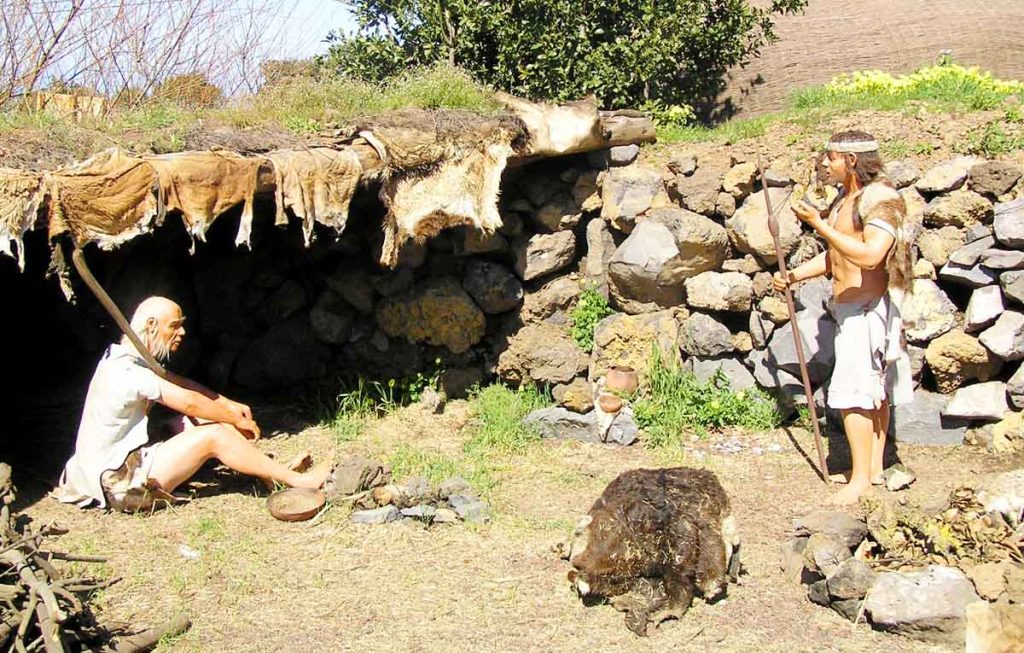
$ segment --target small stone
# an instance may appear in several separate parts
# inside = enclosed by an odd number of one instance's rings
[[[999,282],[1005,297],[1019,304],[1024,304],[1024,270],[1014,270],[1003,272],[999,277]]]
[[[724,218],[732,217],[735,213],[737,206],[737,199],[732,195],[725,192],[720,192],[717,197],[715,207],[715,214]]]
[[[870,589],[876,579],[877,575],[866,562],[850,557],[842,562],[827,579],[828,595],[834,599],[859,599],[864,597]]]
[[[962,419],[995,420],[1001,420],[1009,410],[1006,395],[1006,384],[998,381],[985,382],[959,388],[942,412],[942,416]]]
[[[749,254],[740,259],[730,259],[723,262],[721,267],[721,271],[726,272],[738,272],[749,275],[753,275],[762,270],[762,264]]]
[[[970,567],[966,571],[967,575],[972,581],[979,596],[989,601],[996,601],[1006,589],[1006,568],[1013,563],[1007,562],[994,562],[984,563]]]
[[[1010,191],[1024,173],[1024,169],[1013,163],[1005,161],[987,161],[974,165],[970,170],[969,187],[977,192],[994,196],[1000,196]]]
[[[980,265],[963,266],[950,261],[938,271],[940,279],[971,288],[979,288],[997,282],[999,278],[998,274]]]
[[[865,611],[874,627],[930,642],[962,644],[964,636],[965,612],[967,605],[979,599],[972,585],[960,569],[938,566],[930,566],[923,570],[910,572],[886,572],[879,575],[866,599]]]
[[[770,295],[763,298],[759,304],[759,309],[763,315],[776,325],[787,323],[789,320],[789,312],[787,303],[783,300],[775,296]]]
[[[774,168],[770,168],[764,171],[765,183],[770,187],[787,187],[793,184],[793,180],[789,174],[783,171]]]
[[[920,278],[933,280],[937,279],[937,273],[934,264],[923,258],[916,261],[913,268],[913,274],[914,278]]]
[[[579,222],[582,216],[574,199],[566,193],[559,193],[543,204],[532,217],[539,228],[548,232],[554,232],[574,228]]]
[[[947,193],[963,186],[967,179],[972,166],[980,160],[975,157],[966,157],[962,156],[934,167],[927,171],[916,183],[916,188],[923,193]]]
[[[845,545],[843,540],[832,534],[819,532],[811,535],[808,540],[804,553],[804,559],[810,567],[815,569],[827,577],[837,570],[843,561],[852,557],[850,549]]]
[[[902,307],[902,313],[908,341],[915,344],[926,343],[953,328],[957,320],[957,308],[935,282],[927,279],[915,279],[913,286],[913,293],[907,296]]]
[[[994,217],[993,224],[995,236],[999,243],[1006,247],[1017,249],[1024,248],[1024,196],[1012,201],[996,204],[994,208]]]
[[[552,396],[558,404],[575,412],[580,413],[585,413],[593,408],[593,392],[589,383],[585,379],[577,378],[572,380],[569,384],[560,384],[555,386],[552,390]]]
[[[949,400],[948,396],[917,389],[912,403],[896,405],[894,413],[895,438],[899,442],[937,446],[957,445],[963,442],[967,424],[965,420],[942,416],[941,411]]]
[[[995,285],[979,288],[974,290],[965,313],[965,331],[970,332],[980,331],[994,323],[1004,310],[1001,288]]]
[[[936,381],[937,388],[943,393],[952,393],[966,381],[973,380],[987,381],[995,377],[1002,367],[1002,361],[985,347],[975,338],[958,329],[954,329],[929,343],[925,354],[928,365]]]
[[[970,241],[950,254],[949,261],[958,265],[965,266],[973,266],[979,262],[983,253],[995,245],[995,238],[989,234],[972,241]]]
[[[723,177],[728,170],[727,163],[714,158],[708,158],[702,157],[696,170],[690,175],[676,175],[669,189],[684,208],[702,215],[709,216],[714,214]]]
[[[595,410],[582,415],[561,407],[550,407],[536,410],[527,415],[523,420],[523,424],[535,426],[543,439],[573,439],[595,443],[601,442],[602,438]]]
[[[906,161],[893,161],[885,165],[885,174],[897,189],[902,189],[915,183],[921,176],[920,170],[912,162]]]
[[[924,214],[924,225],[939,227],[950,225],[960,227],[967,227],[977,224],[991,221],[993,214],[993,207],[991,202],[981,195],[969,190],[957,190],[945,195],[940,195],[927,204]]]
[[[397,520],[401,517],[399,509],[392,505],[387,505],[383,507],[370,510],[361,510],[352,512],[350,518],[353,523],[366,524],[382,524],[392,522]]]
[[[738,251],[754,255],[767,265],[775,265],[777,258],[773,239],[767,227],[767,208],[763,192],[748,196],[732,217],[725,221],[730,241]],[[797,246],[801,233],[800,224],[787,201],[788,193],[787,189],[768,189],[773,209],[777,209],[777,216],[780,228],[780,243],[784,257],[790,255]]]
[[[437,510],[432,506],[425,504],[421,504],[413,507],[401,509],[400,513],[404,517],[414,519],[428,523],[432,522],[436,516]]]
[[[827,607],[830,605],[830,601],[827,587],[827,583],[825,579],[821,579],[811,583],[808,587],[808,600],[817,605]]]
[[[708,315],[694,312],[680,324],[680,339],[679,348],[687,355],[712,358],[732,351],[734,346],[731,332],[723,325]]]
[[[940,228],[923,232],[917,240],[916,244],[923,260],[930,262],[936,267],[941,267],[948,262],[950,254],[964,245],[965,237],[963,230],[956,226],[949,225]]]
[[[445,400],[439,392],[432,387],[428,387],[423,390],[420,397],[419,404],[426,411],[432,414],[441,414],[444,410],[445,404]]]
[[[1011,402],[1017,409],[1024,409],[1024,364],[1010,377],[1007,383],[1007,391]]]
[[[732,335],[732,341],[734,350],[742,354],[750,352],[753,348],[752,336],[747,332],[740,331]]]
[[[749,331],[751,338],[753,349],[763,349],[766,345],[775,327],[771,321],[765,318],[758,311],[752,311],[749,320]]]
[[[896,492],[907,488],[916,481],[916,476],[910,468],[901,463],[897,463],[884,470],[883,477],[887,489],[891,492]]]
[[[488,234],[476,229],[467,229],[463,240],[462,247],[463,253],[472,255],[506,251],[508,247],[508,242],[502,234],[497,232]]]
[[[715,311],[724,311],[741,312],[750,310],[753,291],[751,278],[739,272],[715,272],[709,271],[701,273],[684,281],[687,298],[687,304],[696,308]]]
[[[1003,603],[993,604],[980,601],[968,605],[965,610],[966,620],[966,650],[970,653],[1010,653],[1024,650],[1024,605],[1016,605]]]
[[[404,495],[411,504],[430,497],[431,491],[429,481],[425,477],[419,476],[409,477],[401,486]]]
[[[1014,311],[1004,311],[991,327],[982,332],[979,339],[982,344],[995,354],[1004,360],[1019,360],[1024,358],[1024,314]]]
[[[745,198],[752,192],[757,171],[757,165],[749,162],[735,165],[726,172],[722,182],[722,187],[725,192],[733,196],[736,200],[740,201]]]
[[[733,358],[705,359],[693,357],[686,361],[685,366],[692,371],[699,382],[706,383],[716,376],[720,371],[725,377],[733,391],[745,390],[756,387],[756,382],[753,376],[741,362]]]
[[[490,519],[490,512],[487,504],[481,501],[477,500],[454,507],[454,509],[459,518],[467,522],[474,523],[487,523]]]
[[[458,521],[458,516],[456,512],[447,508],[437,508],[434,516],[433,523],[437,524],[442,523],[454,523]]]
[[[447,500],[450,496],[454,495],[475,496],[471,485],[463,478],[459,476],[455,476],[447,479],[438,486],[437,493],[438,498],[442,500]]]
[[[1003,250],[991,248],[981,254],[980,261],[983,266],[990,269],[999,270],[1018,270],[1024,268],[1024,252],[1018,251]]]
[[[640,166],[611,168],[603,179],[601,198],[602,202],[601,217],[618,230],[627,233],[631,231],[638,217],[651,209],[655,198],[665,188],[659,171]]]
[[[686,153],[678,153],[671,156],[667,165],[668,169],[673,173],[677,175],[688,176],[694,173],[697,167],[697,159],[694,155]]]
[[[572,231],[562,231],[550,234],[537,234],[528,239],[517,244],[515,250],[515,271],[525,281],[533,280],[562,269],[571,264],[575,256],[576,240]]]
[[[804,517],[794,520],[793,524],[796,535],[811,535],[817,533],[822,533],[834,536],[840,540],[846,547],[852,550],[858,546],[868,534],[867,525],[862,521],[845,512],[837,511],[816,511]]]
[[[768,295],[773,290],[772,277],[772,273],[765,271],[758,272],[753,275],[753,289],[754,297],[758,299],[762,298]]]
[[[625,166],[634,162],[639,154],[640,149],[639,145],[633,144],[616,146],[609,149],[609,161],[612,166]]]
[[[615,415],[605,435],[604,441],[625,446],[631,445],[637,441],[639,437],[639,428],[634,418],[634,414],[631,407],[625,406]]]
[[[524,294],[522,284],[514,274],[500,263],[475,259],[467,263],[465,276],[462,282],[463,287],[485,314],[497,314],[517,308],[522,302]]]
[[[781,567],[787,580],[793,583],[799,583],[802,578],[805,567],[803,552],[805,550],[808,538],[806,537],[795,537],[784,543],[781,548]]]

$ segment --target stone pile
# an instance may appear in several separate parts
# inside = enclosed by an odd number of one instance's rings
[[[979,638],[983,621],[992,617],[992,609],[1019,627],[1013,646],[1024,647],[1024,560],[1020,556],[1024,527],[1020,527],[1021,505],[1004,510],[984,493],[961,487],[953,492],[948,503],[926,509],[888,502],[877,503],[864,520],[842,512],[820,511],[794,521],[794,536],[782,546],[782,569],[788,580],[806,585],[809,601],[828,607],[850,620],[869,623],[873,628],[931,642],[963,644],[965,629]],[[1000,499],[1023,500],[1018,479],[1012,492]],[[1005,479],[994,480],[996,487],[1005,485]],[[973,606],[990,601],[991,606]]]
[[[388,467],[377,462],[357,455],[349,457],[337,463],[325,487],[325,491],[329,499],[336,502],[350,502],[354,509],[350,517],[352,522],[364,524],[382,524],[402,520],[416,520],[427,525],[462,521],[480,523],[490,521],[490,509],[467,481],[458,476],[447,479],[434,488],[424,477],[410,477],[399,483],[394,482]]]

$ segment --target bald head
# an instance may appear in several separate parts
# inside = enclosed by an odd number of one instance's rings
[[[129,324],[156,359],[163,361],[173,352],[177,350],[185,333],[183,325],[184,319],[181,309],[175,302],[164,297],[153,296],[143,300],[137,307]],[[129,340],[125,336],[121,341],[127,345]]]

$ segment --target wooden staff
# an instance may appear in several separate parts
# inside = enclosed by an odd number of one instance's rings
[[[768,228],[773,240],[780,274],[786,282],[786,287],[784,293],[793,334],[796,352],[810,415],[820,466],[820,471],[826,484],[831,484],[831,480],[825,457],[814,398],[804,353],[802,339],[797,322],[794,302],[788,280],[788,271],[781,246],[779,232],[779,224],[773,208],[762,164],[759,158],[757,166],[768,213]]]
[[[166,380],[168,376],[164,367],[157,361],[130,326],[128,321],[109,295],[105,291],[92,274],[86,263],[82,249],[75,245],[72,255],[72,259],[76,269],[84,282],[100,303],[107,311],[124,334],[135,347],[148,367],[159,377]]]

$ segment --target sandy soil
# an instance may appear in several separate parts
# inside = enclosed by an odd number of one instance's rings
[[[832,612],[809,603],[800,587],[786,583],[779,569],[779,549],[794,518],[819,507],[829,493],[799,451],[814,452],[810,433],[794,429],[756,434],[728,434],[747,445],[739,453],[720,453],[713,446],[727,437],[713,435],[672,456],[642,448],[548,442],[539,443],[520,456],[494,457],[496,485],[490,495],[494,519],[486,525],[440,525],[429,528],[407,522],[378,526],[352,525],[345,507],[335,506],[312,523],[276,522],[265,509],[263,495],[252,483],[211,466],[190,487],[197,497],[186,506],[144,517],[81,510],[44,498],[24,510],[39,522],[56,521],[71,529],[60,544],[64,550],[107,555],[110,562],[91,571],[124,578],[94,599],[100,621],[152,625],[185,611],[195,624],[186,635],[160,644],[163,651],[479,651],[648,650],[725,651],[947,651],[851,624]],[[566,582],[567,565],[553,550],[611,479],[626,469],[684,463],[714,470],[731,496],[741,527],[746,574],[725,600],[712,606],[698,600],[684,620],[666,623],[648,639],[637,638],[624,627],[623,615],[609,606],[584,607]],[[439,417],[411,406],[377,422],[358,440],[338,445],[329,431],[319,427],[279,433],[260,444],[282,458],[308,448],[319,458],[337,446],[338,456],[358,452],[382,457],[405,445],[458,457],[469,407],[458,401]],[[996,457],[973,448],[934,449],[902,446],[899,454],[921,478],[906,494],[911,500],[939,496],[982,473],[1020,466],[1022,457]],[[774,443],[782,446],[778,453],[756,451]]]

